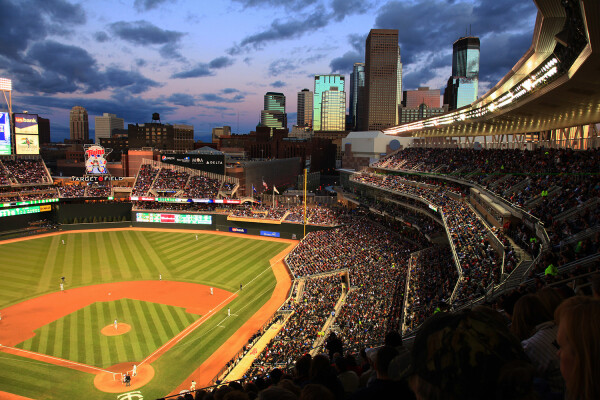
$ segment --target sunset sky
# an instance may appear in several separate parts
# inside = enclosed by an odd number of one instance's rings
[[[101,1],[33,0],[0,0],[0,77],[13,80],[13,112],[26,110],[51,120],[52,141],[61,141],[68,136],[69,110],[76,105],[85,106],[90,116],[90,137],[94,129],[93,117],[108,112],[125,119],[125,124],[150,122],[152,112],[159,112],[163,123],[185,123],[194,125],[196,138],[206,139],[214,126],[230,125],[235,133],[247,133],[259,123],[264,94],[269,90],[286,94],[289,125],[296,123],[296,95],[303,87],[312,90],[314,74],[341,73],[348,78],[354,62],[364,62],[365,39],[371,28],[398,29],[404,73],[403,89],[414,89],[420,86],[443,89],[451,71],[452,43],[468,31],[481,38],[480,95],[506,74],[531,44],[536,8],[532,0],[416,0],[406,1],[362,0],[105,0]]]

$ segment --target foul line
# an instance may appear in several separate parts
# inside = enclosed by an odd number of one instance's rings
[[[160,354],[165,351],[170,347],[175,345],[185,338],[195,330],[210,317],[223,305],[227,303],[241,291],[239,289],[233,293],[206,314],[190,325],[168,341],[139,363],[138,366],[140,366],[152,359],[155,355]],[[272,270],[272,264],[270,263],[268,267],[247,283],[246,286],[251,284],[267,271]],[[278,261],[274,263],[280,262]]]
[[[113,373],[110,371],[106,370],[96,367],[89,365],[60,358],[44,354],[31,351],[3,345],[0,345],[0,349],[2,348],[9,349],[8,353],[13,352],[21,352],[41,358],[46,359],[54,360],[62,363],[69,364],[81,367],[87,369],[96,370],[94,371]],[[73,368],[66,365],[64,366],[68,368]],[[63,366],[62,364],[58,366]]]

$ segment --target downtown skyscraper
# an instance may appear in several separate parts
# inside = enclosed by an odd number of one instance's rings
[[[87,142],[89,139],[89,128],[88,115],[87,111],[84,107],[76,106],[71,109],[70,114],[70,139],[74,141],[83,142]]]
[[[402,68],[398,38],[398,30],[388,29],[372,29],[367,38],[365,52],[365,85],[364,96],[358,101],[362,104],[360,112],[359,124],[361,130],[381,130],[398,124],[398,107],[401,103],[402,91]]]
[[[480,46],[480,39],[472,36],[459,38],[453,45],[452,74],[448,81],[444,96],[444,103],[449,105],[449,109],[452,110],[460,108],[470,104],[477,99],[478,89],[479,68]]]
[[[312,130],[313,124],[313,105],[314,97],[313,93],[308,89],[304,89],[297,93],[297,126],[302,127],[306,127]]]
[[[261,112],[261,126],[266,126],[272,128],[287,128],[287,116],[286,111],[285,96],[283,93],[273,92],[267,92],[264,96],[264,108]]]
[[[359,99],[360,95],[365,93],[358,94],[364,90],[365,82],[365,63],[354,63],[353,67],[353,71],[350,76],[350,98],[349,111],[351,123],[353,128],[357,128],[359,105]]]
[[[345,125],[346,96],[345,89],[345,76],[337,74],[332,74],[328,75],[315,75],[313,114],[313,127],[314,131],[345,131]]]

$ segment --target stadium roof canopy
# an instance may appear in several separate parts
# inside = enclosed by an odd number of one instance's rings
[[[538,10],[531,47],[501,81],[476,102],[447,114],[386,129],[384,133],[390,135],[425,137],[473,136],[529,133],[596,123],[600,122],[600,0],[535,0]]]
[[[206,146],[190,151],[185,154],[196,154],[215,155],[220,155],[224,154],[223,152],[219,151],[207,146]]]

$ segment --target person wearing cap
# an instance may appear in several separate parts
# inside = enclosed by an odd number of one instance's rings
[[[409,383],[418,400],[477,400],[481,399],[512,400],[530,400],[537,399],[533,384],[535,371],[524,352],[518,339],[513,336],[494,310],[483,307],[477,310],[454,313],[437,313],[428,319],[417,334],[411,354],[411,364],[404,376],[408,378]]]

